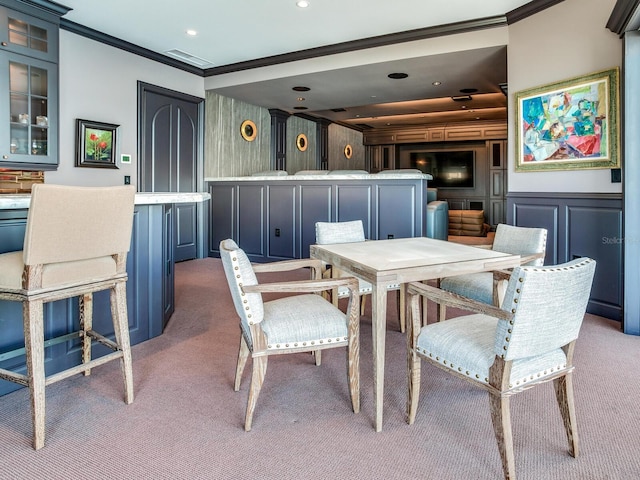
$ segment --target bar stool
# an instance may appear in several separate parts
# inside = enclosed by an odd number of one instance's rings
[[[17,356],[26,354],[27,375],[0,368],[0,378],[29,387],[33,426],[33,447],[37,450],[44,446],[45,434],[45,386],[79,373],[89,375],[92,368],[115,359],[121,359],[126,404],[132,403],[134,398],[126,294],[126,257],[130,247],[133,218],[135,188],[131,186],[113,187],[75,187],[41,184],[33,186],[26,228],[23,250],[0,255],[0,299],[22,302],[25,347],[12,352]],[[79,296],[80,322],[79,330],[45,341],[44,334],[43,303]],[[82,363],[49,376],[45,376],[45,347],[79,338],[82,345]],[[115,336],[114,341],[94,331],[92,324],[92,292],[110,289],[110,306]],[[114,351],[92,361],[91,346],[94,340]]]

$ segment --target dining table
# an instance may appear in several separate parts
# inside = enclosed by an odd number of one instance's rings
[[[381,240],[369,240],[362,242],[316,245],[310,245],[310,256],[336,267],[344,273],[365,280],[372,285],[371,304],[374,401],[375,407],[375,430],[380,433],[383,423],[383,405],[387,296],[387,286],[393,284],[402,284],[401,288],[406,288],[407,282],[424,281],[459,275],[512,268],[520,264],[520,256],[463,244],[423,237],[412,237]]]

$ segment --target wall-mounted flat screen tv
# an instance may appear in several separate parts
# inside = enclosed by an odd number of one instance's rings
[[[474,168],[475,152],[472,150],[458,151],[436,151],[410,152],[410,156],[411,168],[415,168],[433,176],[433,180],[428,182],[429,187],[448,188],[474,188]]]

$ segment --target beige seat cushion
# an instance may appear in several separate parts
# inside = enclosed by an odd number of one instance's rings
[[[89,283],[111,277],[116,274],[116,263],[112,256],[106,256],[93,259],[52,264],[43,266],[42,277],[42,288],[49,288],[80,283]],[[18,290],[22,289],[22,276],[24,268],[23,257],[23,251],[0,254],[0,289],[13,289]]]

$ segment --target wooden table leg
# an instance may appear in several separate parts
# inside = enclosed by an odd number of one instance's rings
[[[372,325],[374,381],[375,426],[377,432],[382,431],[383,412],[384,372],[385,364],[385,346],[386,324],[387,296],[387,291],[386,286],[379,286],[373,283],[372,296]]]

